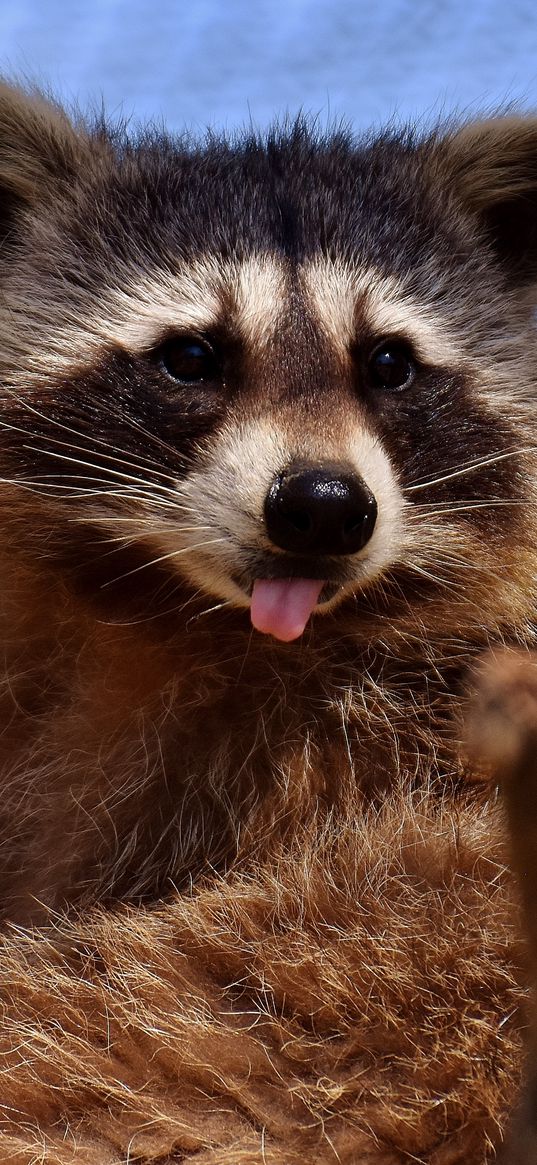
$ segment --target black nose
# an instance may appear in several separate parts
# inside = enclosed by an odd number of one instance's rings
[[[340,464],[324,463],[320,465],[292,465],[275,479],[267,495],[264,508],[266,528],[271,541],[279,548],[298,554],[319,555],[347,555],[359,552],[371,537],[377,517],[377,506],[374,496],[360,477]]]

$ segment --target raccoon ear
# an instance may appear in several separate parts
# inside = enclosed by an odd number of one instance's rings
[[[0,82],[0,240],[13,228],[19,213],[47,201],[62,182],[69,181],[80,167],[83,137],[74,127],[61,108],[38,93],[33,94]]]
[[[537,117],[506,116],[468,124],[445,140],[450,177],[465,205],[479,217],[511,278],[520,283],[537,278]]]

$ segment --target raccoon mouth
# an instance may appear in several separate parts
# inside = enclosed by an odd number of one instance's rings
[[[320,579],[300,578],[286,579],[256,579],[253,584],[250,609],[251,620],[255,629],[265,634],[269,634],[283,642],[289,642],[301,636],[315,608],[329,602],[340,588],[338,584]]]
[[[249,596],[251,621],[256,630],[285,642],[297,639],[302,635],[313,613],[329,604],[350,581],[348,572],[341,563],[335,563],[327,558],[309,563],[290,556],[261,556],[250,564],[248,574],[235,575],[233,581]]]

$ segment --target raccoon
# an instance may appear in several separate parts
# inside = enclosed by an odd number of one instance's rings
[[[202,142],[71,118],[49,99],[5,86],[0,96],[1,276],[0,341],[2,677],[0,864],[4,915],[25,922],[96,900],[150,900],[209,871],[255,860],[269,841],[308,819],[359,821],[361,809],[397,784],[428,784],[464,797],[475,785],[461,742],[467,668],[486,646],[534,643],[537,551],[534,279],[536,274],[537,120],[513,115],[418,133],[407,129],[357,141],[345,130],[323,134],[303,121],[229,141],[211,136]]]

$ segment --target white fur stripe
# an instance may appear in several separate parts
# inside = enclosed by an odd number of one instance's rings
[[[325,332],[343,355],[347,355],[352,344],[359,340],[357,326],[360,316],[365,317],[368,329],[380,339],[385,336],[400,336],[408,340],[420,358],[428,362],[458,367],[461,358],[460,347],[450,335],[445,320],[435,314],[431,308],[417,302],[394,277],[383,275],[373,269],[356,268],[344,261],[318,257],[302,268],[303,284],[315,314]]]

